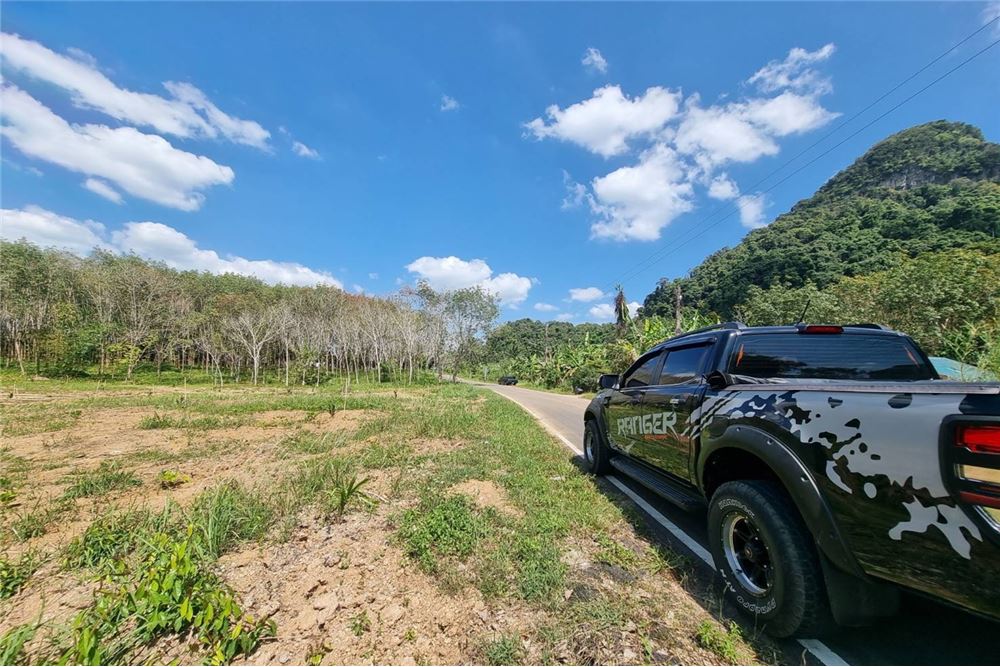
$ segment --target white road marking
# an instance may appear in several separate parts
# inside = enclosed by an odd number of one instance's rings
[[[605,478],[620,490],[684,545],[690,551],[714,571],[715,567],[711,554],[705,548],[657,510],[622,481],[616,477],[610,475]]]
[[[832,650],[821,641],[814,639],[798,639],[797,641],[805,648],[813,654],[823,665],[834,666],[849,666],[848,662]]]
[[[654,520],[669,532],[714,572],[716,568],[711,555],[705,548],[662,514],[626,484],[615,476],[608,475],[604,477],[641,508]],[[848,667],[849,663],[818,639],[797,639],[796,641],[813,655],[823,665],[833,667]],[[548,432],[556,437],[578,456],[583,456],[582,450],[578,449],[573,443],[533,410],[516,399],[499,392],[494,392],[512,401],[534,417]]]

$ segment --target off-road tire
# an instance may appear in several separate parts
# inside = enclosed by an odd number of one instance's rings
[[[711,498],[708,519],[709,547],[727,595],[744,612],[755,618],[758,627],[774,637],[819,637],[830,633],[835,629],[818,554],[814,541],[790,498],[780,485],[772,481],[749,480],[728,482],[720,486]],[[724,549],[727,515],[741,515],[750,521],[766,547],[771,565],[771,585],[762,593],[757,593],[743,585],[728,561]]]
[[[596,419],[587,419],[585,423],[584,442],[584,458],[587,470],[594,475],[601,476],[606,475],[610,468],[609,461],[609,451],[605,443]]]

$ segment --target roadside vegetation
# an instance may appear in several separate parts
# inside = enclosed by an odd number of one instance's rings
[[[94,664],[150,662],[215,663],[473,662],[477,663],[714,662],[732,659],[698,637],[701,625],[719,626],[715,596],[688,577],[686,562],[649,544],[627,512],[575,466],[569,453],[517,406],[489,392],[462,384],[358,384],[353,378],[315,388],[215,387],[193,383],[186,388],[50,380],[44,384],[51,397],[22,389],[0,400],[2,424],[16,426],[2,453],[8,498],[0,528],[4,556],[0,564],[0,651],[5,664],[51,662]],[[731,638],[739,662],[776,661],[779,655],[765,638]],[[30,513],[40,526],[31,532],[19,527]],[[219,428],[204,429],[199,419],[220,419]],[[16,371],[3,377],[7,387],[20,376]]]

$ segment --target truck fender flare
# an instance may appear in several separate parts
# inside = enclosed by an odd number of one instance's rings
[[[776,436],[761,429],[743,424],[730,424],[717,437],[707,430],[702,433],[700,449],[697,462],[697,483],[704,493],[704,476],[706,463],[715,452],[728,448],[741,450],[753,455],[762,461],[774,472],[789,494],[822,553],[832,564],[849,574],[868,579],[842,537],[832,511],[810,472],[788,446]]]
[[[605,446],[609,445],[609,440],[607,436],[607,428],[601,411],[592,405],[588,405],[587,409],[585,410],[584,423],[589,420],[592,419],[596,421],[598,426],[598,432]]]

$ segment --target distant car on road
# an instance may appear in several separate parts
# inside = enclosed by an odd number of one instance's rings
[[[708,545],[728,595],[770,634],[780,637],[820,635],[838,625],[857,626],[896,612],[900,586],[1000,620],[1000,383],[943,381],[925,353],[907,336],[876,325],[751,327],[732,322],[674,337],[645,352],[623,375],[605,375],[585,414],[584,454],[589,469],[596,474],[621,472],[683,509],[707,509]]]
[[[518,384],[518,380],[516,376],[510,375],[506,375],[500,377],[497,384],[510,386]]]

